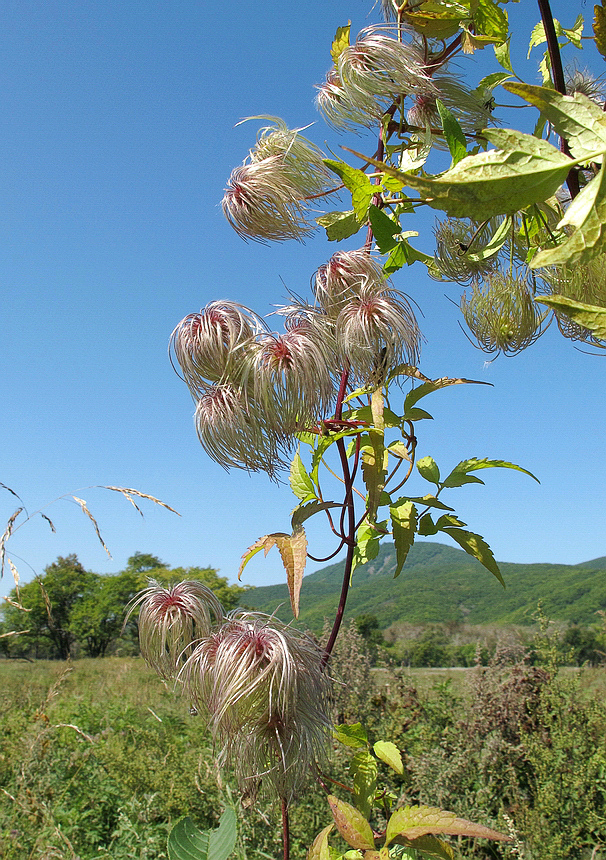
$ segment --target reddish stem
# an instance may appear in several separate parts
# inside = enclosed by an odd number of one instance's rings
[[[282,824],[283,848],[283,860],[289,860],[290,854],[290,840],[289,821],[288,804],[285,798],[281,798]]]

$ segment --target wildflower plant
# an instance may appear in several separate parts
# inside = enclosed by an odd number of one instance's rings
[[[328,638],[322,647],[273,617],[240,611],[227,616],[185,583],[165,592],[152,583],[139,599],[145,657],[165,677],[172,677],[207,720],[221,762],[233,765],[241,788],[252,798],[260,788],[272,790],[282,805],[284,860],[289,856],[288,810],[309,775],[318,775],[326,743],[331,653],[338,637],[356,567],[374,558],[384,537],[394,540],[397,578],[417,535],[446,534],[502,582],[501,572],[487,543],[458,517],[449,496],[467,483],[483,483],[476,473],[495,466],[532,474],[508,461],[478,457],[465,458],[444,474],[430,455],[418,456],[418,423],[430,418],[423,399],[446,387],[473,382],[462,378],[428,378],[418,367],[422,338],[412,301],[390,280],[403,266],[423,265],[433,279],[454,281],[468,288],[460,303],[463,317],[479,347],[490,353],[515,354],[534,343],[556,313],[561,333],[606,347],[606,311],[600,263],[606,251],[606,186],[602,164],[606,149],[606,121],[599,78],[563,69],[560,50],[567,45],[581,48],[583,17],[567,28],[553,19],[548,0],[537,0],[541,19],[531,36],[530,49],[547,46],[539,64],[544,86],[527,85],[515,74],[509,52],[507,0],[381,0],[384,21],[352,37],[349,25],[338,28],[330,49],[332,64],[316,95],[318,111],[336,132],[376,130],[376,149],[369,155],[347,146],[351,159],[327,158],[302,132],[268,116],[245,160],[230,175],[223,200],[224,215],[241,238],[265,242],[303,239],[321,227],[333,242],[363,234],[353,249],[339,250],[313,274],[309,299],[292,296],[273,318],[284,320],[284,332],[273,331],[258,313],[235,302],[216,300],[177,324],[171,339],[172,360],[194,398],[196,429],[204,450],[220,465],[276,476],[290,463],[289,482],[297,501],[288,530],[263,535],[243,553],[239,575],[252,556],[276,546],[284,563],[293,613],[297,618],[306,558],[324,562],[345,552],[342,593]],[[308,858],[411,856],[451,857],[439,833],[507,839],[438,809],[402,807],[385,795],[376,810],[376,757],[398,770],[399,752],[392,743],[370,749],[365,736],[341,732],[355,749],[353,805],[329,796],[333,821],[313,843]],[[500,127],[498,88],[540,111],[534,134]],[[309,553],[305,525],[310,517],[323,516],[335,540],[334,550],[322,559]],[[432,255],[417,249],[415,212],[424,205],[441,212]],[[470,82],[453,63],[483,51],[494,63],[482,80]],[[596,5],[593,29],[597,49],[606,57],[606,10]],[[351,207],[317,213],[338,193],[351,195]],[[327,845],[334,826],[348,846],[344,855]],[[417,491],[407,489],[412,476],[425,482]]]

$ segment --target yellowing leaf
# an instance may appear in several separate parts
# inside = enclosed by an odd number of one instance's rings
[[[397,774],[403,774],[403,764],[401,754],[397,747],[392,742],[382,741],[378,741],[372,746],[376,756],[382,761],[392,768]]]
[[[317,835],[309,849],[307,856],[307,860],[330,860],[330,855],[328,843],[328,837],[335,824],[331,824],[326,827]]]
[[[538,108],[545,119],[549,121],[559,135],[567,140],[572,157],[576,159],[589,158],[601,149],[606,151],[606,115],[596,103],[579,92],[572,96],[563,95],[550,88],[514,82],[504,84],[504,88]]]
[[[299,614],[299,598],[307,555],[307,541],[304,529],[299,525],[291,535],[276,535],[276,544],[280,553],[287,576],[287,581],[293,615],[297,618]]]
[[[374,839],[369,823],[355,807],[333,796],[329,796],[328,800],[335,824],[344,840],[353,848],[364,850],[370,850],[375,848]]]
[[[288,536],[283,533],[274,533],[276,534],[266,535],[258,539],[248,548],[242,556],[240,566],[238,572],[239,581],[244,568],[253,557],[263,549],[266,557],[271,548],[275,545],[278,534],[281,536]]]
[[[458,817],[453,813],[435,807],[419,806],[408,806],[395,810],[388,823],[386,833],[386,845],[393,841],[397,836],[403,836],[410,840],[429,834],[441,834],[456,835],[491,839],[501,841],[511,841],[510,837],[489,828]]]
[[[603,167],[599,173],[571,202],[564,217],[558,225],[558,229],[571,226],[574,230],[561,244],[538,252],[529,263],[533,269],[545,266],[556,265],[564,263],[573,264],[590,260],[602,252],[606,245],[606,171]]]
[[[380,169],[401,180],[404,185],[418,192],[428,205],[455,217],[468,217],[471,212],[478,221],[502,214],[510,214],[553,196],[564,181],[574,162],[546,141],[512,130],[487,129],[482,133],[499,149],[468,156],[443,174],[433,177],[404,173],[379,161],[350,150],[359,157],[369,161]]]
[[[596,338],[606,340],[606,307],[595,306],[575,301],[563,295],[553,295],[548,297],[542,296],[534,300],[547,305],[557,312],[565,315],[593,333]]]
[[[600,52],[602,56],[606,58],[606,7],[595,5],[594,10],[593,33],[594,31],[596,48]]]
[[[336,65],[341,54],[350,44],[350,37],[351,21],[349,21],[347,26],[338,27],[331,48],[331,54],[333,61]]]

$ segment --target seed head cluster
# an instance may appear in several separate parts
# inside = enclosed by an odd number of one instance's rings
[[[183,582],[168,589],[152,581],[130,604],[128,616],[139,606],[139,632],[142,656],[166,680],[172,679],[190,699],[207,722],[218,752],[219,762],[233,767],[242,790],[253,795],[260,783],[279,797],[290,801],[303,787],[314,767],[325,755],[329,724],[330,679],[321,667],[322,652],[309,636],[265,614],[240,610],[226,613],[210,589],[198,582]]]
[[[347,366],[353,379],[363,385],[380,385],[391,368],[404,361],[415,362],[419,350],[420,334],[412,308],[405,295],[392,288],[374,257],[364,249],[339,252],[318,270],[313,280],[314,303],[296,301],[278,311],[284,319],[285,333],[271,333],[265,322],[252,311],[234,302],[216,301],[181,321],[170,338],[174,366],[178,366],[195,402],[195,423],[199,440],[209,456],[225,468],[237,467],[252,471],[266,471],[272,478],[289,460],[298,433],[316,425],[333,406],[342,369]]]

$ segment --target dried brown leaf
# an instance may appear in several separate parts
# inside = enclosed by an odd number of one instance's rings
[[[82,511],[89,518],[92,523],[98,538],[110,559],[113,558],[101,535],[98,523],[88,508],[86,501],[74,495],[71,497],[79,504]]]
[[[5,547],[7,541],[12,534],[15,521],[24,508],[20,507],[12,514],[8,521],[4,532],[0,539],[0,578],[2,578],[4,573],[5,556],[6,552]]]
[[[127,488],[105,485],[100,485],[102,488],[117,492],[125,496],[133,505],[134,502],[130,496],[134,496],[152,501],[154,503],[180,516],[179,512],[167,504],[155,497],[132,488]],[[138,511],[140,509],[135,505]]]
[[[45,514],[41,512],[40,511],[40,516],[48,523],[53,533],[56,533],[56,529],[53,523],[49,517]]]

